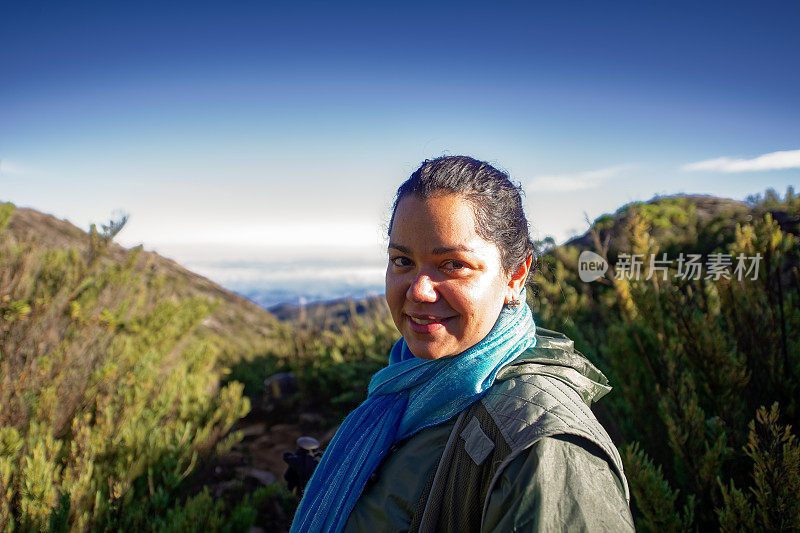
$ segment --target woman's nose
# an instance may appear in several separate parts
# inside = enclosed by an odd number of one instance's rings
[[[413,301],[422,302],[435,302],[437,299],[437,294],[432,281],[428,275],[420,274],[414,279],[407,292],[407,297]]]

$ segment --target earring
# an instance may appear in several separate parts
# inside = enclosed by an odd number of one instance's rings
[[[521,303],[520,299],[516,297],[515,297],[505,304],[507,307],[514,308],[520,305]]]

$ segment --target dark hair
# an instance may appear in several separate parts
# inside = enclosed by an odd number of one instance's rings
[[[535,250],[529,234],[528,222],[525,216],[521,199],[522,189],[510,180],[508,175],[485,162],[466,156],[445,156],[427,160],[398,188],[392,211],[389,227],[390,233],[399,201],[412,193],[421,200],[449,194],[456,194],[464,197],[472,203],[476,220],[476,232],[484,239],[499,247],[502,267],[508,273],[515,271]]]

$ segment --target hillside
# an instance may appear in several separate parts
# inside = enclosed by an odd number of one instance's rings
[[[147,273],[147,277],[163,277],[169,280],[173,298],[202,297],[219,303],[218,307],[203,321],[201,327],[212,333],[235,339],[236,345],[246,350],[259,343],[274,328],[275,318],[272,314],[245,298],[225,289],[212,281],[188,270],[176,262],[153,252],[141,250],[136,269]],[[4,238],[29,245],[35,251],[76,249],[83,255],[90,253],[90,235],[67,221],[27,208],[16,208],[10,217]],[[122,263],[131,251],[111,241],[107,249],[107,259]]]
[[[600,242],[608,245],[609,252],[615,256],[620,251],[631,251],[631,226],[635,215],[647,220],[650,235],[658,242],[661,250],[671,252],[687,246],[700,253],[710,253],[714,248],[732,243],[736,225],[749,223],[768,213],[778,224],[782,230],[796,235],[800,226],[800,215],[792,205],[783,204],[776,200],[775,192],[768,191],[766,198],[753,197],[747,202],[705,195],[680,194],[668,196],[657,196],[646,202],[633,202],[619,208],[615,213],[602,215],[595,220],[589,230],[581,236],[570,239],[563,245],[576,247],[582,250],[595,248],[593,232],[597,232]]]
[[[560,246],[546,241],[529,299],[539,324],[565,333],[608,377],[615,389],[593,409],[619,447],[632,495],[631,504],[638,531],[784,531],[800,529],[800,447],[796,438],[800,412],[800,199],[790,187],[782,199],[772,190],[743,202],[704,196],[673,196],[632,203],[596,220],[589,232]],[[609,268],[599,280],[583,281],[579,274],[579,253],[588,249],[604,257]],[[622,253],[644,258],[640,270],[621,270]],[[680,260],[681,254],[697,254],[699,269],[690,274]],[[648,258],[664,256],[668,259],[656,270]],[[744,275],[735,269],[741,257],[748,269]]]
[[[287,530],[297,498],[278,482],[284,466],[282,457],[301,433],[322,439],[365,397],[370,377],[382,366],[398,334],[382,298],[325,302],[301,308],[281,307],[271,313],[154,253],[117,246],[109,234],[82,231],[67,222],[8,204],[0,204],[0,445],[0,530],[247,531],[253,523],[270,531]],[[673,196],[629,204],[596,220],[590,232],[561,246],[546,241],[528,296],[538,325],[564,332],[609,378],[615,390],[593,408],[621,450],[638,531],[761,530],[800,527],[800,448],[795,435],[800,419],[800,231],[800,200],[790,189],[783,199],[772,191],[744,202],[701,196]],[[679,278],[672,263],[667,276],[619,278],[609,275],[594,282],[580,281],[577,257],[586,248],[606,255],[612,265],[617,254],[689,253],[761,256],[760,273],[751,279],[728,277]]]
[[[248,496],[232,502],[229,508],[202,492],[186,498],[186,483],[198,464],[216,452],[224,452],[242,437],[237,432],[225,437],[231,427],[250,411],[250,403],[238,381],[223,382],[231,367],[280,347],[283,342],[275,333],[283,328],[270,313],[175,263],[138,247],[128,250],[113,243],[114,225],[85,233],[65,220],[0,202],[0,406],[0,530],[183,530],[203,512],[207,520],[240,530],[253,522],[256,512]]]

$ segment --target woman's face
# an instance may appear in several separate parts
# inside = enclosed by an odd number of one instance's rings
[[[386,275],[386,297],[394,321],[414,356],[425,359],[436,359],[458,354],[476,344],[487,335],[495,323],[504,304],[512,295],[510,284],[511,277],[502,270],[499,250],[495,244],[485,240],[476,233],[474,212],[470,202],[460,195],[446,195],[423,200],[412,194],[401,199],[394,215],[388,251],[389,259]]]

